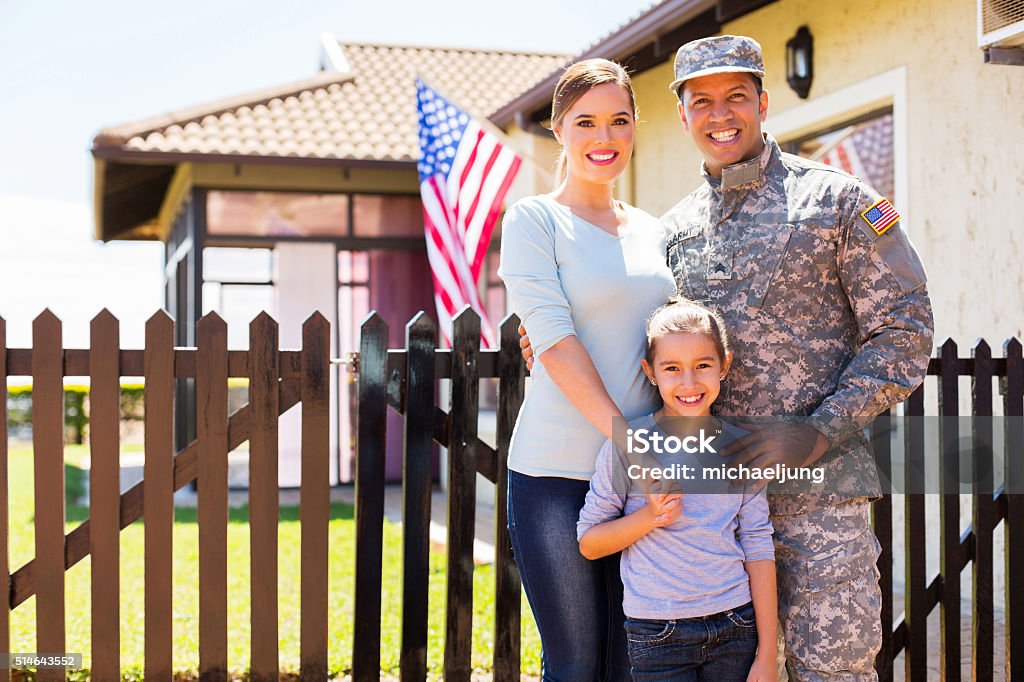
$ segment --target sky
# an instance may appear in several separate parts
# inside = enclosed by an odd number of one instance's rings
[[[88,321],[105,306],[121,320],[122,347],[142,348],[144,321],[162,305],[161,246],[156,243],[100,243],[93,240],[91,140],[100,129],[223,98],[307,78],[318,70],[321,34],[328,31],[343,41],[577,53],[650,5],[652,0],[589,0],[585,3],[553,3],[547,0],[522,0],[512,3],[483,0],[452,0],[447,2],[320,0],[285,2],[265,0],[181,0],[175,3],[99,0],[87,3],[59,0],[47,3],[0,0],[0,84],[0,150],[0,314],[7,322],[7,347],[30,347],[32,320],[47,306],[64,321],[64,347],[88,348]]]

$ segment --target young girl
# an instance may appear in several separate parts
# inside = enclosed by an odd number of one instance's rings
[[[634,681],[652,680],[776,681],[777,616],[776,585],[772,531],[765,494],[742,489],[730,492],[684,495],[645,486],[650,469],[697,463],[690,474],[701,477],[699,453],[654,452],[650,437],[643,444],[650,456],[640,461],[635,455],[640,434],[671,430],[675,436],[693,435],[690,445],[701,443],[701,432],[712,435],[715,452],[745,432],[711,416],[711,410],[732,360],[723,323],[718,315],[686,299],[675,298],[654,312],[647,324],[647,353],[641,367],[662,396],[663,406],[653,414],[630,422],[632,444],[623,436],[624,454],[609,440],[601,450],[576,530],[581,553],[592,560],[620,551],[629,656]]]

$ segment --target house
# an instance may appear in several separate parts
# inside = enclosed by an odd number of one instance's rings
[[[419,76],[479,117],[485,117],[563,63],[566,56],[480,50],[339,43],[327,35],[322,40],[322,71],[305,80],[99,131],[93,142],[96,239],[105,240],[159,240],[165,244],[165,307],[178,322],[176,345],[195,346],[195,321],[212,309],[229,321],[229,348],[248,347],[248,321],[263,309],[280,322],[281,347],[300,347],[302,321],[318,309],[336,330],[331,357],[358,349],[358,326],[369,310],[377,310],[389,324],[392,347],[404,344],[404,325],[417,310],[433,311],[432,281],[426,256],[416,161],[418,155],[414,79]],[[350,480],[354,390],[351,374],[341,372],[332,378],[332,483]],[[299,484],[299,410],[291,410],[280,422],[280,484]],[[184,379],[178,389],[177,442],[180,447],[195,437],[193,387]],[[504,316],[504,293],[495,273],[497,257],[490,257],[487,283],[489,312],[494,321]],[[400,438],[392,438],[387,461],[387,476],[400,478]]]
[[[297,347],[300,324],[315,309],[324,313],[337,331],[332,354],[355,350],[359,320],[374,308],[390,323],[392,345],[401,346],[403,325],[417,309],[433,310],[418,191],[413,80],[419,74],[460,105],[508,131],[520,152],[540,163],[524,164],[507,200],[551,189],[547,161],[557,158],[557,146],[546,127],[552,91],[568,56],[470,50],[343,44],[325,37],[321,72],[306,80],[100,131],[93,142],[97,239],[157,239],[165,244],[166,307],[179,322],[177,344],[195,345],[194,323],[203,312],[214,309],[230,319],[231,347],[246,347],[244,321],[266,308],[281,322],[282,346]],[[1009,64],[1021,51],[1002,48],[988,57],[979,46],[979,5],[1013,13],[992,0],[833,0],[662,0],[573,58],[608,57],[631,68],[641,117],[633,160],[617,189],[621,197],[658,215],[699,184],[699,155],[681,129],[669,84],[675,50],[690,39],[721,33],[751,34],[763,44],[771,109],[766,126],[786,149],[865,175],[899,210],[929,272],[938,341],[950,336],[964,345],[981,336],[997,347],[1007,336],[1021,336],[1024,318],[1024,158],[1024,109],[1024,69]],[[332,445],[339,454],[331,481],[350,480],[351,374],[335,377]],[[296,415],[285,415],[281,425],[281,483],[294,486],[298,475]],[[491,255],[483,285],[492,321],[504,315],[504,293]],[[178,443],[190,441],[189,386],[182,382]],[[1024,17],[998,17],[1000,39],[1011,45],[1024,37],[1005,34],[1024,25]],[[800,47],[802,78],[787,79],[787,62],[797,69],[797,50],[786,46]],[[400,475],[397,450],[388,452],[388,477]]]
[[[1004,48],[989,64],[979,44],[979,30],[993,30],[988,22],[979,27],[979,6],[988,9],[1006,44],[1024,43],[1024,8],[1018,3],[994,3],[987,0],[830,0],[664,0],[573,58],[607,57],[631,68],[640,116],[633,162],[618,190],[624,199],[659,215],[700,183],[699,156],[679,124],[674,97],[668,90],[676,48],[691,39],[723,33],[753,35],[763,46],[770,106],[766,127],[787,150],[842,166],[839,156],[847,150],[862,157],[846,168],[867,177],[905,216],[904,222],[930,274],[929,284],[935,310],[937,342],[951,336],[963,345],[984,336],[1000,354],[999,345],[1009,336],[1021,336],[1024,324],[1024,153],[1024,67],[993,62],[1022,60],[1023,49]],[[548,117],[557,72],[516,97],[490,118],[538,156],[554,154],[555,145],[540,124]],[[787,43],[799,39],[810,37],[813,51],[807,56],[813,77],[803,98],[787,82]],[[538,177],[524,193],[541,189],[544,180]]]

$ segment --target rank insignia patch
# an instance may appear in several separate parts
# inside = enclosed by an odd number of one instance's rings
[[[887,199],[883,198],[861,214],[862,217],[876,233],[880,235],[884,233],[901,219],[899,214]]]

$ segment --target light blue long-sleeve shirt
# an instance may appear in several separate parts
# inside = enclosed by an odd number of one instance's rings
[[[623,612],[631,618],[665,620],[697,617],[723,612],[751,601],[749,581],[743,562],[774,559],[773,533],[765,491],[754,493],[743,487],[732,493],[686,493],[687,485],[683,482],[682,514],[671,524],[653,530],[621,552],[620,572],[624,588]],[[629,476],[622,470],[623,462],[611,441],[606,441],[597,458],[596,469],[577,526],[577,537],[581,538],[592,526],[636,512],[647,503],[642,486],[622,484]],[[726,422],[722,422],[722,433],[713,440],[719,450],[746,432]],[[634,430],[656,427],[653,416],[649,415],[632,421],[630,425]],[[701,465],[695,457],[680,453],[678,461]],[[661,465],[669,463],[662,457]]]
[[[646,343],[644,324],[648,316],[676,292],[674,280],[665,260],[666,234],[659,221],[641,210],[626,205],[627,220],[618,237],[572,214],[569,208],[544,195],[522,199],[509,208],[503,220],[500,274],[508,290],[512,309],[522,320],[538,358],[510,445],[509,469],[528,475],[589,480],[604,435],[575,408],[543,369],[543,353],[561,340],[574,334],[589,354],[610,396],[627,418],[633,418],[652,411],[657,397],[639,367]]]

